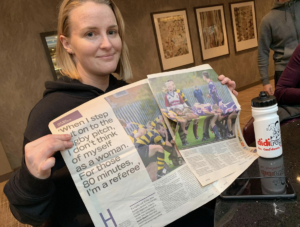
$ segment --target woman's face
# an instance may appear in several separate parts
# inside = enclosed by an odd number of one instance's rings
[[[99,4],[92,2],[87,2],[82,5],[72,10],[69,15],[71,32],[70,38],[68,40],[68,44],[71,49],[76,66],[79,73],[83,80],[87,77],[92,78],[95,76],[106,76],[115,71],[116,68],[119,61],[122,47],[122,42],[118,32],[118,25],[114,14],[110,7],[104,4]]]

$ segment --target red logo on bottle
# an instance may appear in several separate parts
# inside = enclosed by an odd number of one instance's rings
[[[270,139],[266,139],[264,142],[262,139],[263,138],[260,138],[257,143],[259,146],[271,146]]]

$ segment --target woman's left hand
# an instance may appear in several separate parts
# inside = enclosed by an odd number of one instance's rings
[[[218,78],[222,84],[226,84],[228,88],[232,91],[232,92],[236,97],[238,94],[239,93],[235,90],[234,90],[236,86],[236,85],[235,81],[233,81],[227,77],[223,76],[225,75],[220,75]]]

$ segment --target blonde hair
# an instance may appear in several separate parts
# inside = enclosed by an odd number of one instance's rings
[[[119,27],[119,33],[122,43],[122,47],[121,54],[116,71],[119,75],[123,80],[127,80],[132,78],[132,73],[130,64],[129,59],[129,54],[127,46],[124,39],[125,33],[125,24],[121,13],[116,5],[113,0],[63,0],[59,10],[58,21],[57,36],[56,53],[57,63],[60,68],[60,72],[64,75],[69,77],[73,79],[81,80],[80,76],[78,72],[75,64],[71,56],[64,48],[62,44],[59,39],[60,35],[62,35],[66,37],[70,37],[70,24],[69,15],[72,10],[86,2],[91,1],[100,4],[105,4],[109,6],[112,10],[116,18],[117,23]]]

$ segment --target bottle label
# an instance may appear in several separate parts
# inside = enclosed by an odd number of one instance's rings
[[[264,125],[266,127],[260,127],[263,126],[260,122],[259,129],[258,131],[257,128],[257,123],[255,126],[255,132],[256,142],[258,150],[258,154],[264,157],[272,157],[273,155],[269,152],[275,151],[279,151],[274,153],[274,158],[275,157],[278,156],[277,153],[280,152],[281,154],[282,150],[281,138],[280,129],[280,124],[278,120],[276,120]]]

